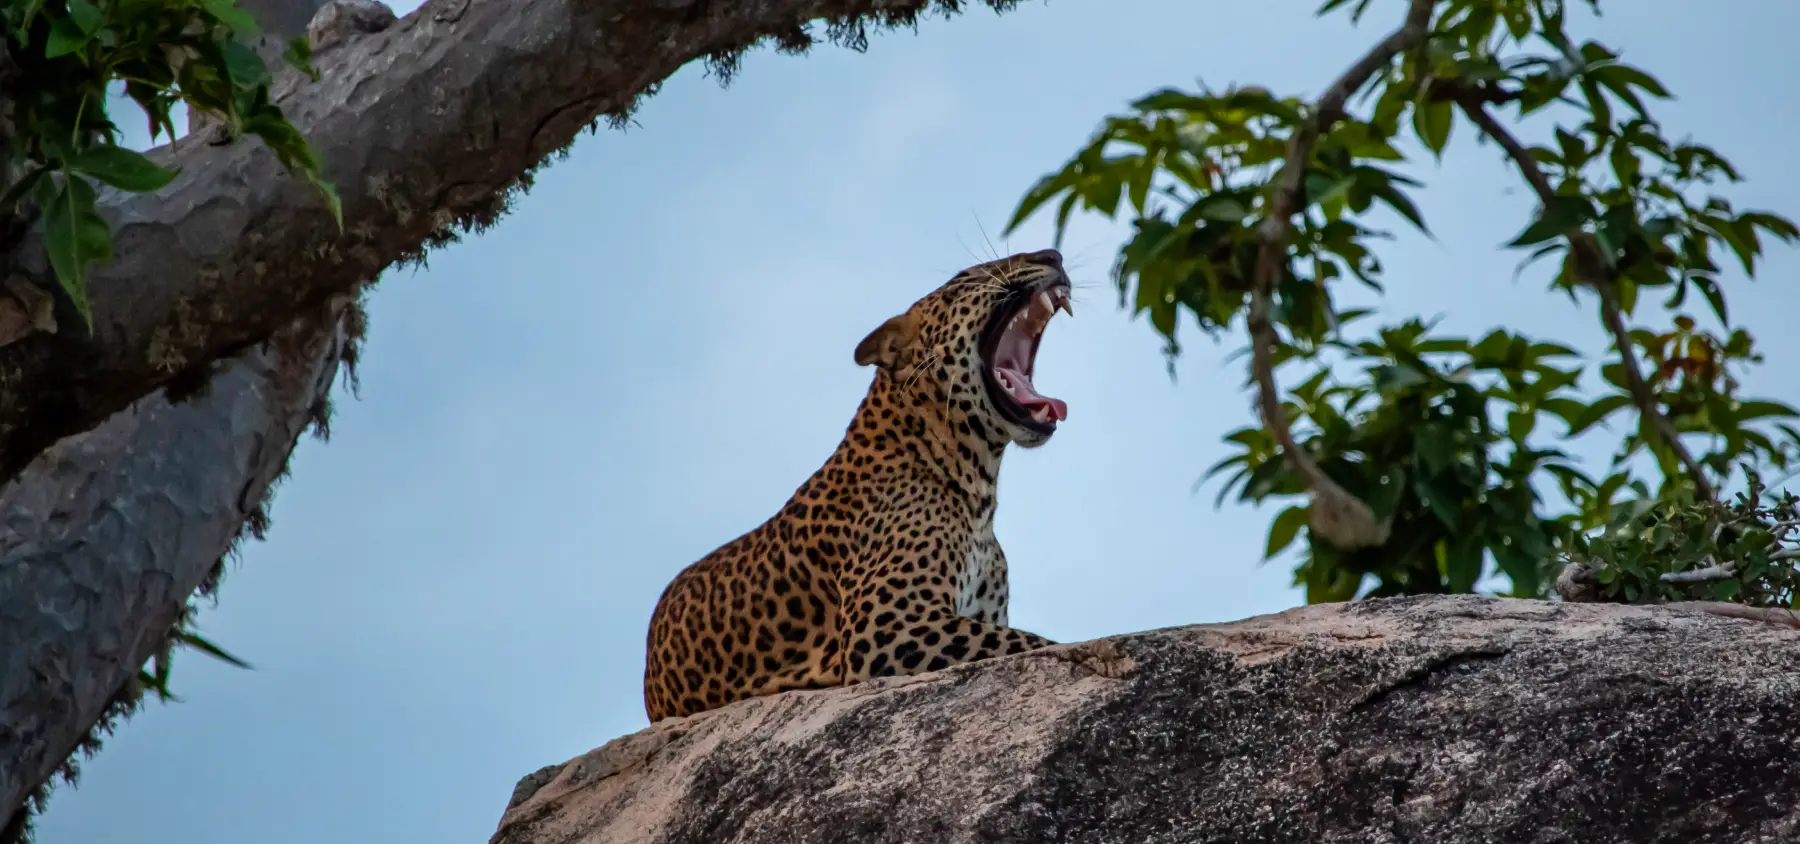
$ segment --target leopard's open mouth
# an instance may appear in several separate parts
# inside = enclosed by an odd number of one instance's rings
[[[1035,358],[1044,328],[1058,309],[1073,315],[1070,305],[1070,287],[1066,281],[1059,281],[1034,292],[1020,291],[1003,304],[984,332],[981,350],[984,363],[983,378],[990,396],[1002,415],[1015,424],[1045,434],[1053,432],[1058,422],[1067,418],[1067,406],[1062,400],[1040,395],[1032,381]]]

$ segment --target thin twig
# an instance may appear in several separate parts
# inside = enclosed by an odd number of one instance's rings
[[[1602,316],[1618,347],[1627,388],[1635,405],[1691,476],[1699,495],[1706,499],[1716,499],[1716,494],[1702,467],[1692,456],[1680,439],[1674,424],[1658,408],[1654,394],[1643,376],[1634,345],[1624,320],[1614,280],[1603,268],[1608,265],[1597,243],[1586,233],[1570,234],[1571,249],[1576,252],[1574,265],[1581,281],[1594,289],[1599,296]],[[1556,201],[1556,191],[1529,152],[1493,116],[1478,98],[1466,97],[1457,101],[1459,107],[1479,129],[1501,146],[1547,209]]]
[[[1730,579],[1736,576],[1737,568],[1734,562],[1728,561],[1696,569],[1680,572],[1666,572],[1660,575],[1660,580],[1671,583],[1696,583]]]
[[[1278,341],[1270,316],[1272,291],[1282,263],[1295,209],[1300,201],[1306,166],[1319,136],[1344,115],[1345,102],[1396,56],[1423,42],[1428,35],[1436,0],[1412,0],[1405,22],[1336,80],[1319,100],[1308,119],[1296,126],[1287,148],[1280,184],[1269,200],[1268,214],[1259,231],[1260,245],[1248,316],[1252,350],[1252,376],[1257,385],[1259,408],[1264,421],[1292,469],[1306,480],[1314,495],[1312,526],[1337,546],[1348,548],[1379,544],[1386,539],[1387,525],[1377,523],[1370,509],[1331,480],[1295,442],[1282,408],[1273,370],[1273,351]]]
[[[1490,83],[1467,83],[1454,80],[1432,79],[1425,97],[1431,102],[1460,102],[1466,99],[1472,99],[1483,103],[1498,104],[1510,103],[1523,98],[1524,90],[1509,90]]]
[[[1800,629],[1800,614],[1792,609],[1777,607],[1758,608],[1741,604],[1713,601],[1685,601],[1660,605],[1669,608],[1695,610],[1715,615],[1782,625]]]

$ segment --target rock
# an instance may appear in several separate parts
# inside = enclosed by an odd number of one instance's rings
[[[785,693],[655,725],[522,780],[490,844],[607,844],[1079,842],[1581,842],[1768,842],[1800,840],[1800,633],[1783,627],[1674,609],[1468,597],[1429,597],[1311,606],[1242,621],[1134,634],[841,689]]]

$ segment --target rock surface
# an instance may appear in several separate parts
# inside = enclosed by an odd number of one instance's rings
[[[1236,622],[1133,634],[854,687],[759,698],[686,719],[670,719],[521,780],[491,844],[608,844],[1078,842],[1734,842],[1800,842],[1800,633],[1777,626],[1668,609],[1463,597],[1431,597],[1313,606]]]

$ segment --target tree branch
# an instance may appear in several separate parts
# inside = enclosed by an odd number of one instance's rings
[[[1678,572],[1664,572],[1658,578],[1665,582],[1688,584],[1730,579],[1736,576],[1737,570],[1734,562],[1728,561],[1705,566],[1701,568]]]
[[[1305,171],[1318,138],[1343,116],[1346,101],[1396,56],[1423,42],[1428,37],[1435,0],[1412,0],[1404,23],[1358,61],[1329,87],[1306,120],[1296,127],[1288,145],[1280,181],[1269,201],[1269,211],[1259,231],[1260,244],[1248,315],[1251,338],[1251,372],[1258,389],[1260,414],[1291,468],[1305,479],[1314,496],[1309,516],[1311,529],[1338,547],[1351,548],[1378,545],[1386,541],[1389,523],[1377,520],[1370,508],[1330,479],[1295,441],[1283,411],[1273,371],[1273,352],[1279,342],[1270,315],[1272,290],[1286,262],[1287,238],[1292,229],[1292,217],[1300,203]]]
[[[1660,605],[1674,609],[1690,609],[1709,614],[1787,626],[1800,629],[1800,612],[1791,609],[1778,607],[1754,607],[1742,604],[1716,601],[1682,601]]]
[[[1579,280],[1594,289],[1600,298],[1601,315],[1620,352],[1624,377],[1633,402],[1658,436],[1687,470],[1700,496],[1707,499],[1716,499],[1716,493],[1702,466],[1695,460],[1680,439],[1677,429],[1657,405],[1656,397],[1645,379],[1621,309],[1615,281],[1604,268],[1610,265],[1591,236],[1581,232],[1569,236]],[[1457,101],[1459,107],[1480,130],[1503,149],[1546,208],[1555,202],[1556,191],[1537,163],[1515,137],[1501,125],[1478,99],[1466,97]]]
[[[1433,78],[1427,80],[1426,98],[1430,101],[1458,103],[1469,101],[1490,104],[1501,104],[1510,103],[1523,98],[1524,90],[1509,90],[1489,82],[1470,83],[1459,80]]]
[[[56,771],[71,780],[77,772],[77,757],[98,751],[101,737],[140,705],[137,672],[150,656],[168,649],[168,638],[198,585],[217,582],[224,558],[246,534],[260,538],[268,523],[268,498],[302,432],[310,427],[323,436],[331,386],[342,363],[353,363],[363,323],[359,304],[341,298],[224,365],[211,388],[172,411],[161,396],[141,400],[89,432],[66,438],[0,489],[0,527],[0,619],[0,665],[33,669],[0,673],[0,809],[0,843],[13,844],[26,838],[33,819],[20,794],[41,807]],[[303,34],[323,0],[239,0],[265,29],[255,49],[273,66],[286,39]],[[92,589],[94,583],[110,583],[126,588]]]
[[[204,395],[176,405],[160,393],[142,400],[90,432],[64,439],[38,457],[16,480],[0,488],[0,684],[0,818],[16,817],[24,800],[50,778],[85,740],[97,719],[131,709],[137,698],[130,684],[148,658],[162,648],[190,596],[212,572],[249,522],[254,533],[266,494],[286,466],[288,456],[331,385],[350,338],[340,327],[350,302],[341,300],[300,319],[215,377]]]
[[[355,295],[380,268],[441,236],[451,221],[491,223],[528,171],[599,112],[621,113],[633,99],[692,57],[720,58],[770,32],[796,48],[798,21],[825,19],[834,39],[857,46],[864,24],[904,24],[928,2],[767,0],[700,7],[696,0],[587,0],[481,3],[432,1],[393,30],[318,52],[319,86],[284,78],[283,106],[314,141],[344,199],[349,235],[339,240],[311,191],[285,175],[259,145],[208,146],[198,137],[152,155],[184,169],[178,182],[156,196],[104,195],[103,211],[115,225],[120,260],[93,273],[97,333],[78,337],[78,318],[62,311],[56,336],[0,337],[0,648],[0,839],[26,818],[19,808],[91,735],[95,720],[130,709],[137,671],[163,644],[187,602],[244,532],[261,535],[266,498],[303,430],[324,420],[324,400],[362,330]],[[20,250],[0,253],[0,276],[54,290],[38,242],[29,239]],[[264,7],[313,0],[239,0],[261,18]],[[186,395],[172,399],[157,388],[182,382]]]
[[[175,377],[204,378],[211,362],[261,341],[294,316],[371,283],[386,266],[453,238],[456,228],[479,230],[495,221],[538,165],[601,115],[623,118],[641,96],[689,61],[705,57],[726,68],[741,51],[770,38],[789,51],[811,45],[807,23],[823,19],[829,39],[859,47],[867,25],[903,25],[930,9],[955,9],[948,0],[745,0],[726,4],[689,0],[430,0],[389,29],[324,50],[314,57],[323,81],[309,84],[287,71],[276,100],[313,145],[341,196],[345,229],[340,236],[321,197],[285,171],[259,142],[158,149],[151,157],[182,170],[176,181],[153,196],[102,193],[101,212],[114,227],[117,258],[89,278],[96,330],[90,337],[66,302],[59,308],[57,333],[31,335],[0,349],[0,483],[10,478],[52,442],[92,427]],[[36,234],[0,259],[0,280],[17,273],[45,290],[57,290]],[[995,9],[1011,8],[1019,0],[982,0]]]

